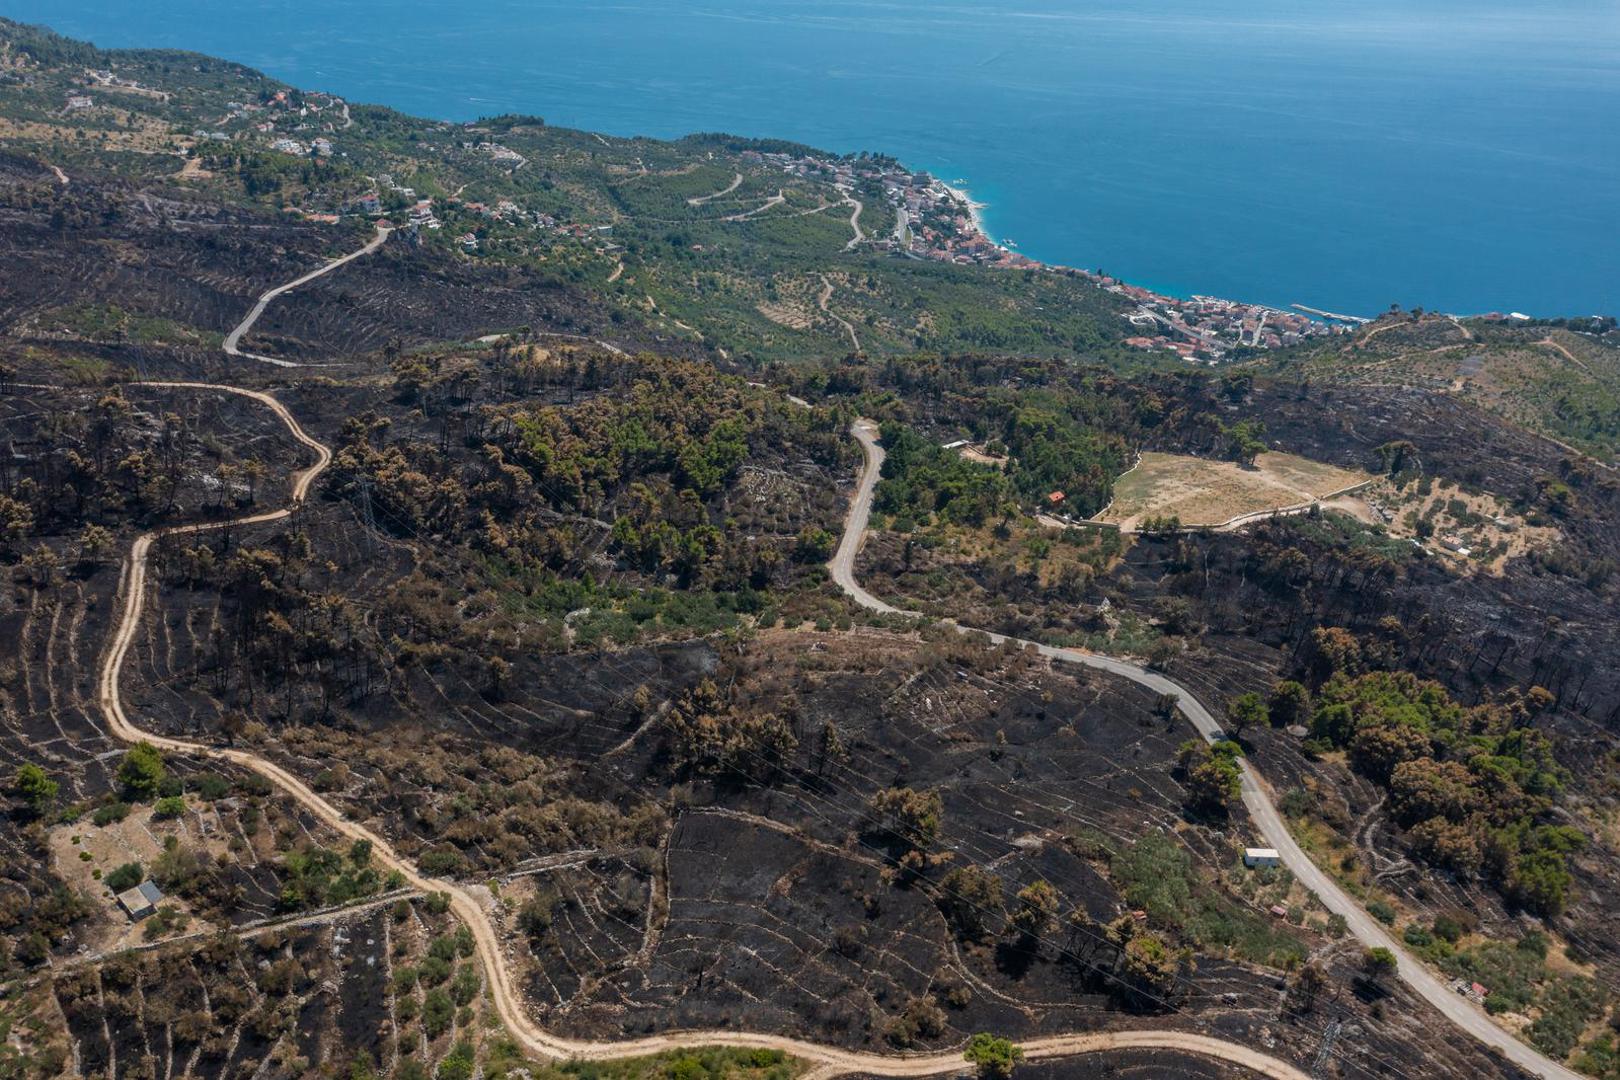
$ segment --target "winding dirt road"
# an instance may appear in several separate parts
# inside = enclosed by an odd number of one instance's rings
[[[858,334],[853,324],[830,309],[829,302],[834,292],[834,285],[824,272],[820,276],[823,284],[823,288],[818,298],[818,305],[821,311],[840,325],[849,337],[853,352],[859,354],[863,351]]]
[[[729,194],[737,189],[742,183],[744,178],[742,172],[737,172],[729,185],[725,188],[704,196],[689,198],[687,202],[689,206],[698,207]]]
[[[1355,938],[1366,946],[1387,948],[1398,957],[1398,976],[1454,1024],[1526,1071],[1557,1080],[1579,1080],[1581,1075],[1538,1052],[1497,1026],[1484,1011],[1450,989],[1311,860],[1290,834],[1263,781],[1244,759],[1240,759],[1242,802],[1267,844],[1278,851],[1284,864],[1304,886],[1314,892],[1329,911],[1341,915]],[[859,605],[878,612],[908,614],[865,591],[854,577],[854,564],[864,538],[873,495],[884,457],[875,424],[862,418],[850,430],[863,449],[864,465],[846,520],[844,534],[829,566],[834,581]],[[982,634],[995,644],[1009,642],[1033,649],[1054,660],[1102,670],[1175,698],[1180,709],[1208,742],[1224,737],[1214,716],[1190,691],[1161,674],[1121,659],[974,630],[951,622],[961,633]]]
[[[146,586],[151,546],[160,538],[285,519],[296,511],[331,460],[330,449],[306,433],[291,414],[273,395],[222,384],[154,381],[145,386],[238,394],[263,404],[285,423],[293,437],[313,453],[313,464],[292,474],[288,506],[226,521],[168,527],[147,532],[136,539],[121,574],[122,611],[97,676],[97,698],[111,734],[128,743],[145,741],[166,752],[233,764],[257,772],[344,838],[370,841],[377,864],[398,872],[412,889],[446,894],[455,914],[471,931],[492,1005],[512,1036],[531,1054],[550,1059],[614,1059],[679,1049],[718,1046],[780,1050],[811,1063],[818,1078],[853,1072],[892,1077],[920,1077],[964,1071],[965,1065],[959,1050],[902,1056],[853,1051],[774,1034],[726,1030],[693,1030],[623,1041],[585,1041],[550,1035],[531,1020],[514,975],[507,967],[493,919],[483,902],[454,882],[425,876],[376,831],[348,817],[293,774],[250,750],[197,743],[144,731],[128,716],[120,692],[121,672],[148,600]],[[1133,1030],[1047,1036],[1022,1043],[1027,1058],[1046,1059],[1117,1050],[1162,1049],[1193,1053],[1237,1065],[1274,1080],[1308,1080],[1304,1071],[1250,1047],[1182,1030]],[[381,227],[367,247],[265,294],[227,340],[234,345],[275,296],[376,249],[387,236]],[[877,471],[875,464],[866,468],[850,517],[857,543],[864,528]],[[881,610],[894,610],[860,592]],[[839,549],[846,565],[854,560]]]
[[[233,357],[242,357],[282,367],[296,367],[303,366],[295,362],[241,351],[238,346],[242,337],[256,322],[271,301],[283,294],[333,271],[346,264],[378,249],[386,240],[392,228],[380,223],[372,240],[356,251],[331,261],[292,281],[268,290],[260,296],[246,318],[229,333],[223,342],[223,352]]]
[[[853,238],[846,244],[844,251],[852,251],[865,241],[866,236],[859,222],[859,218],[864,211],[864,206],[862,202],[852,196],[846,196],[845,202],[852,207],[849,223],[853,231]]]

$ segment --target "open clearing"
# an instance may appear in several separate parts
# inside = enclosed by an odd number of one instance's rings
[[[1219,525],[1241,515],[1296,506],[1371,480],[1370,474],[1329,465],[1285,453],[1267,452],[1259,455],[1252,469],[1233,463],[1158,452],[1144,452],[1138,465],[1115,482],[1115,500],[1101,518],[1131,530],[1147,517],[1176,517],[1185,525]]]

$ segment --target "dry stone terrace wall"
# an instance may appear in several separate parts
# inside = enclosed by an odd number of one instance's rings
[[[952,1007],[969,1013],[982,994],[983,1019],[1021,1036],[1101,1017],[1100,943],[1033,948],[1002,943],[964,950],[945,931],[925,886],[895,889],[888,841],[872,841],[866,807],[875,791],[902,783],[941,790],[952,856],[1001,871],[1011,885],[1047,880],[1092,918],[1118,912],[1123,902],[1075,834],[1090,831],[1122,843],[1156,832],[1180,835],[1196,864],[1217,870],[1232,854],[1227,839],[1181,819],[1177,786],[1167,772],[1174,724],[1155,715],[1137,688],[1050,675],[1028,655],[944,649],[919,668],[913,640],[873,671],[865,639],[858,663],[817,661],[814,643],[831,650],[846,640],[787,633],[777,640],[767,668],[793,677],[773,687],[754,670],[762,701],[795,703],[788,720],[797,735],[825,734],[827,718],[849,725],[856,754],[817,762],[805,738],[765,775],[692,776],[656,722],[606,728],[625,740],[582,747],[601,761],[622,752],[626,765],[549,776],[548,805],[572,794],[623,807],[653,790],[670,809],[670,829],[653,845],[638,835],[629,854],[600,850],[527,876],[555,875],[570,899],[558,898],[576,951],[564,957],[577,985],[551,980],[560,1012],[578,1004],[577,1022],[589,1028],[624,1016],[611,1004],[605,1020],[593,995],[613,980],[659,1024],[723,1008],[730,1020],[802,1024],[819,1039],[829,1027],[848,1032],[853,1045],[877,1045],[949,969],[968,990]],[[1211,955],[1177,982],[1177,1004],[1153,1003],[1178,1024],[1192,1016],[1215,1027],[1231,1045],[1269,1041],[1278,1022],[1275,974]],[[447,690],[431,660],[414,671],[433,686],[405,703],[419,714],[453,716],[474,743],[548,724],[545,712],[529,707],[536,684],[524,683],[525,696],[475,687],[462,671]],[[155,713],[166,676],[206,665],[206,648],[224,619],[183,619],[185,633],[136,641],[149,669],[138,677]],[[279,1045],[313,1060],[324,1053],[330,1001],[319,995],[297,1001],[299,1016],[312,1022],[293,1031],[255,1024],[249,1051],[263,1055]],[[1421,1052],[1410,1041],[1433,1025],[1399,1033],[1377,1010],[1347,1003],[1376,1051],[1362,1069],[1391,1054],[1403,1064]],[[469,791],[425,775],[420,806],[439,816],[487,822]],[[818,941],[783,929],[853,920],[857,904],[874,939],[843,942],[835,960],[811,951]],[[341,775],[311,783],[359,805],[393,774]],[[551,715],[553,737],[579,743],[589,699]],[[820,1014],[813,1005],[858,984],[869,999],[862,1012]],[[1321,1029],[1301,1023],[1284,1051],[1303,1061]],[[486,855],[480,835],[434,835],[436,856],[449,845]],[[289,776],[279,781],[337,826],[352,828]],[[404,812],[381,823],[388,834],[436,824],[425,815]],[[979,1025],[974,1014],[921,1038],[935,1043]],[[360,543],[372,540],[352,518],[341,524],[358,537],[342,561],[358,567]],[[763,1016],[773,993],[799,1002],[792,1016]],[[717,856],[750,855],[745,873],[716,873]],[[239,703],[274,719],[275,700],[248,693]],[[205,732],[204,707],[189,707],[180,723]],[[116,1074],[117,1040],[107,1038],[106,1067]],[[473,902],[457,891],[464,915],[481,927]],[[829,892],[833,865],[856,864]],[[894,925],[882,922],[886,902],[900,908]],[[237,1030],[226,1053],[227,1061],[246,1036]],[[191,691],[205,705],[211,694],[200,682]],[[1448,1059],[1477,1070],[1467,1053]],[[440,861],[428,874],[459,870]]]
[[[424,1005],[430,993],[444,994],[449,982],[428,985],[395,977],[422,964],[434,940],[455,933],[454,919],[410,901],[375,905],[283,930],[117,957],[61,973],[43,992],[60,1010],[72,1062],[81,1076],[188,1076],[220,1080],[258,1071],[292,1076],[323,1061],[349,1063],[364,1057],[385,1076],[403,1061],[420,1060],[429,1071],[458,1040],[477,1035],[480,1022],[460,1023],[453,1008],[443,1024]],[[484,1010],[475,996],[474,1016]]]
[[[0,202],[0,253],[10,270],[0,281],[0,329],[17,336],[56,332],[61,307],[114,305],[127,312],[168,319],[192,331],[224,335],[262,290],[317,265],[335,238],[328,232],[272,219],[251,219],[216,205],[147,199],[115,189],[86,191],[82,213],[94,223],[68,228],[53,224],[50,206],[17,206],[16,189],[10,189],[13,206]]]

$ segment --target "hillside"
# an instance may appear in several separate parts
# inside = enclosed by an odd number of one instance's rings
[[[538,117],[505,116],[470,125],[441,124],[290,87],[235,65],[189,54],[103,50],[0,20],[0,140],[70,174],[90,168],[140,182],[169,180],[183,190],[343,229],[382,212],[406,224],[422,199],[413,241],[451,261],[500,271],[590,299],[592,315],[556,318],[557,330],[607,335],[634,326],[664,349],[764,362],[859,350],[875,354],[972,348],[1046,355],[1115,354],[1121,362],[1142,363],[1141,353],[1117,345],[1126,333],[1121,301],[1076,274],[955,264],[944,249],[968,228],[965,214],[932,179],[914,175],[885,158],[846,158],[791,145],[701,134],[676,142],[615,138],[551,127]],[[896,236],[918,237],[922,256],[902,257]]]
[[[1080,274],[941,261],[859,240],[894,230],[880,157],[797,171],[805,148],[727,139],[609,140],[515,116],[457,128],[280,86],[227,62],[173,53],[105,52],[8,23],[0,33],[0,578],[0,809],[0,1076],[712,1079],[944,1075],[1025,1052],[1019,1075],[1571,1077],[1615,1075],[1620,677],[1620,486],[1608,457],[1614,329],[1400,314],[1213,371],[1132,348],[1119,295]],[[143,880],[162,891],[151,912],[125,906]]]

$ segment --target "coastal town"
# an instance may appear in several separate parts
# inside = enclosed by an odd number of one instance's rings
[[[1174,297],[1125,282],[1098,271],[1045,263],[1018,252],[1016,242],[990,237],[978,205],[961,186],[878,155],[836,156],[750,149],[740,152],[740,164],[830,186],[856,207],[876,201],[890,209],[893,224],[884,235],[858,234],[848,249],[890,253],[895,258],[1069,275],[1086,279],[1129,303],[1124,316],[1132,326],[1124,344],[1140,350],[1173,355],[1188,363],[1209,365],[1350,330],[1365,320],[1297,305],[1291,310],[1206,296]],[[341,205],[288,208],[308,220],[335,223],[347,216],[398,218],[410,234],[443,230],[447,216],[457,222],[453,243],[470,257],[488,247],[471,221],[558,236],[611,258],[618,253],[611,222],[566,221],[505,198],[489,202],[426,197],[385,173],[371,177],[375,188]],[[272,153],[303,159],[328,160],[345,156],[338,142],[353,122],[348,103],[332,94],[280,90],[258,101],[231,101],[212,126],[190,132],[194,145],[257,141]],[[525,155],[495,140],[485,126],[462,123],[452,146],[515,174],[530,164]],[[66,104],[68,111],[92,106],[86,90],[155,93],[109,70],[89,70]]]
[[[741,156],[750,163],[775,167],[791,175],[829,182],[847,195],[856,191],[878,191],[897,217],[891,235],[867,239],[867,246],[913,259],[1069,274],[1093,280],[1102,288],[1135,304],[1127,318],[1136,330],[1125,343],[1141,350],[1170,352],[1191,363],[1215,364],[1250,352],[1285,347],[1310,338],[1347,332],[1366,320],[1302,307],[1292,311],[1206,296],[1172,297],[1097,272],[1043,263],[1017,252],[1012,241],[997,242],[988,235],[977,205],[965,191],[923,172],[913,172],[885,158],[836,158],[748,151]]]

